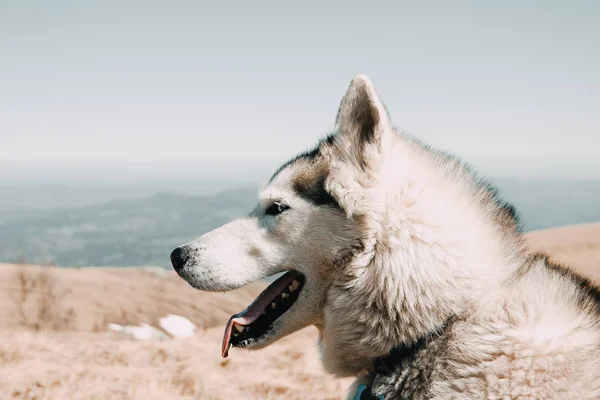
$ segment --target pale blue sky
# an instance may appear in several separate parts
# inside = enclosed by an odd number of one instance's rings
[[[366,73],[372,78],[396,125],[430,143],[470,157],[483,158],[514,153],[548,155],[600,163],[600,1],[530,1],[344,2],[306,1],[299,2],[103,1],[0,1],[0,161],[60,160],[165,160],[284,159],[308,147],[331,128],[341,96],[355,73]]]

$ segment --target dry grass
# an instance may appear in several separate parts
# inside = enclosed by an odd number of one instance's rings
[[[16,362],[20,360],[21,356],[19,353],[18,349],[8,349],[0,348],[0,364],[8,364]]]
[[[58,291],[54,274],[55,265],[44,265],[37,268],[26,268],[22,266],[14,270],[14,281],[17,285],[16,289],[9,294],[14,306],[21,326],[37,331],[44,330],[58,330],[73,329],[76,314],[73,308],[68,308],[63,305],[63,299],[71,291],[67,290]]]
[[[348,384],[348,380],[337,380],[324,374],[315,348],[316,330],[307,328],[258,353],[238,351],[224,362],[220,356],[220,340],[223,332],[220,327],[211,329],[193,338],[161,342],[153,341],[138,342],[121,338],[108,332],[98,333],[81,332],[23,331],[17,335],[13,332],[0,332],[0,342],[19,351],[18,359],[0,365],[0,398],[73,400],[86,399],[162,399],[176,400],[191,399],[275,399],[340,398]]]

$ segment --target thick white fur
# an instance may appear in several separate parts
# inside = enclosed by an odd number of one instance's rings
[[[334,140],[321,143],[317,163],[300,159],[283,169],[261,192],[261,202],[250,215],[207,234],[188,245],[195,255],[185,277],[195,287],[207,290],[229,290],[285,269],[296,269],[307,276],[307,284],[295,305],[277,321],[276,333],[255,344],[258,349],[307,325],[316,325],[320,332],[320,348],[325,369],[338,376],[358,376],[360,381],[366,381],[375,359],[397,346],[412,343],[447,321],[453,321],[445,332],[417,354],[415,361],[398,374],[407,382],[401,392],[394,392],[392,380],[385,398],[488,399],[505,398],[600,399],[600,318],[597,304],[583,296],[584,289],[564,270],[548,268],[546,258],[530,256],[514,221],[488,189],[471,172],[454,159],[430,149],[407,136],[395,132],[387,112],[368,77],[360,75],[353,80],[338,113]],[[325,188],[341,206],[341,210],[317,206],[297,195],[292,187],[297,176],[313,169],[315,163],[327,169]],[[264,210],[272,201],[285,201],[292,208],[278,217],[264,215]],[[372,127],[365,117],[374,115]]]

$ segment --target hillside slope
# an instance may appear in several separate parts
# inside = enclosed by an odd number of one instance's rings
[[[66,269],[0,265],[0,363],[0,393],[11,399],[55,399],[59,400],[120,399],[158,400],[171,399],[341,399],[351,379],[333,379],[323,372],[315,345],[316,329],[310,327],[294,334],[265,349],[253,352],[234,349],[226,361],[220,358],[220,344],[224,325],[230,315],[243,309],[265,284],[257,284],[227,293],[208,293],[196,291],[170,271],[138,268],[94,268]],[[567,263],[595,279],[600,279],[600,224],[587,224],[531,233],[526,237],[532,248],[549,252],[554,259]],[[102,330],[107,322],[127,323],[152,322],[169,312],[186,316],[201,328],[193,338],[176,340],[136,342]],[[55,296],[48,321],[42,319],[41,330],[23,326],[23,313],[30,323],[38,321],[40,307],[36,300],[39,294],[30,294],[21,314],[18,307],[22,290],[21,279],[23,270],[28,282],[45,282],[38,279],[40,271],[49,271]]]

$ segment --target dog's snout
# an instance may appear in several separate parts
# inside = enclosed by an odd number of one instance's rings
[[[170,256],[171,261],[175,271],[179,272],[184,266],[188,258],[188,256],[185,250],[180,247],[176,247],[172,252]]]

